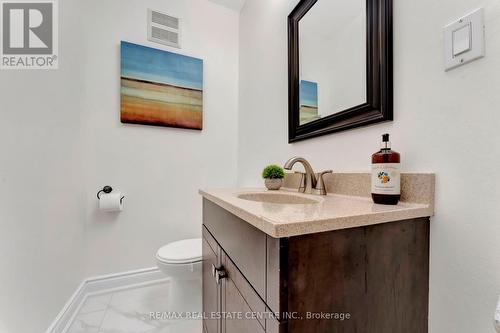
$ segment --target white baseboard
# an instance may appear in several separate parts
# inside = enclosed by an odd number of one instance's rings
[[[167,279],[163,273],[156,267],[102,276],[94,277],[86,279],[81,283],[60,312],[45,333],[62,333],[66,332],[79,310],[87,298],[94,295],[147,284],[153,283],[157,281]]]

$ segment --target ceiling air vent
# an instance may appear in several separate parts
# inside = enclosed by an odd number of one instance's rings
[[[148,40],[158,43],[174,47],[180,48],[180,41],[181,23],[180,19],[160,12],[154,10],[148,9]]]

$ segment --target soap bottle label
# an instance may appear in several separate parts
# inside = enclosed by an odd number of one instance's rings
[[[371,192],[377,194],[400,195],[400,177],[401,163],[377,163],[372,165],[372,169]]]

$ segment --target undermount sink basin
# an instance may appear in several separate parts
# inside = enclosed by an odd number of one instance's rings
[[[258,202],[280,204],[316,204],[321,201],[315,199],[297,195],[291,194],[271,192],[256,192],[254,193],[247,193],[239,194],[238,198],[245,200],[253,201]]]

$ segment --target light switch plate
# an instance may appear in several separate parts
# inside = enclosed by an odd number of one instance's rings
[[[447,71],[470,62],[479,58],[483,58],[485,54],[484,17],[484,8],[479,8],[473,12],[444,27],[444,56],[445,70]]]
[[[471,39],[472,32],[472,28],[470,22],[465,25],[452,32],[453,57],[455,57],[463,53],[470,51],[472,46]]]

